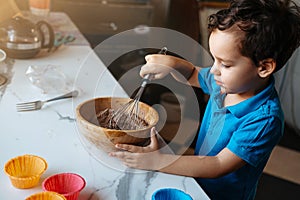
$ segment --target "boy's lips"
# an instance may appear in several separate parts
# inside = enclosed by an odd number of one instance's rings
[[[223,86],[222,85],[224,84],[222,82],[215,79],[217,85]]]

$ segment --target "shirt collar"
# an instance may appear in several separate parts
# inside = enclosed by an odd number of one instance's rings
[[[272,75],[270,83],[266,88],[256,95],[248,99],[237,104],[232,106],[228,106],[227,109],[234,115],[239,118],[251,112],[256,110],[261,106],[269,99],[270,99],[270,96],[273,96],[275,91],[274,87],[275,81],[273,76]]]

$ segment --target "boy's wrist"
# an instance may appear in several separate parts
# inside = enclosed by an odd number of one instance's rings
[[[193,75],[196,68],[194,67],[196,66],[194,66],[190,74],[187,78],[188,81]]]
[[[181,62],[179,63],[174,67],[175,71],[179,72],[184,78],[186,82],[187,81],[192,77],[195,70],[195,66],[190,62],[184,60],[184,62]],[[174,72],[170,72],[175,76],[176,76]],[[181,81],[183,81],[182,79]]]

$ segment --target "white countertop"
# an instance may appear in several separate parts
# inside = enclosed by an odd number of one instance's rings
[[[78,200],[94,200],[99,199],[112,200],[117,199],[121,200],[142,199],[149,200],[156,189],[171,187],[180,189],[191,195],[194,200],[209,199],[197,183],[191,178],[155,172],[129,169],[124,166],[114,158],[108,157],[105,153],[95,155],[91,149],[85,147],[77,130],[74,113],[76,105],[85,100],[100,96],[127,96],[107,69],[93,52],[89,46],[67,46],[47,56],[26,60],[15,60],[7,59],[5,63],[0,63],[0,72],[9,78],[7,84],[0,88],[0,164],[1,168],[0,177],[0,199],[6,200],[17,200],[24,199],[33,193],[42,191],[41,182],[49,176],[57,173],[68,172],[79,173],[86,181],[87,185],[81,192]],[[42,110],[29,112],[16,112],[16,103],[53,97],[58,94],[44,94],[30,83],[24,73],[30,64],[41,66],[48,64],[57,65],[67,75],[68,89],[77,88],[80,93],[77,98],[58,101],[47,104]],[[39,185],[31,189],[16,189],[11,184],[3,169],[5,164],[9,159],[24,154],[33,154],[43,157],[48,163],[48,168],[41,178]]]

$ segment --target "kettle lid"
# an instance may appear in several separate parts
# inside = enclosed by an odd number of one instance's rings
[[[20,16],[16,16],[5,21],[0,24],[0,29],[1,27],[2,31],[10,32],[12,34],[20,36],[32,36],[34,37],[36,35],[35,30],[35,24],[29,20],[24,18]]]

